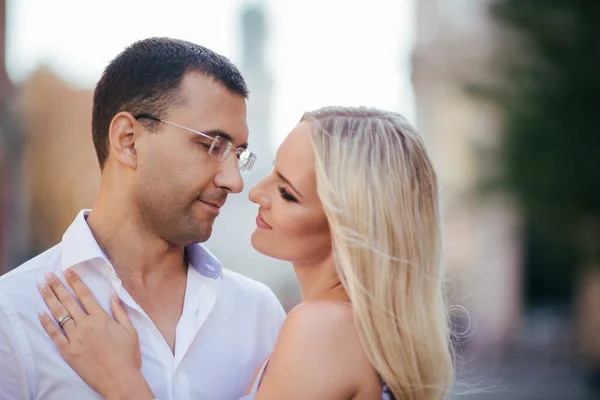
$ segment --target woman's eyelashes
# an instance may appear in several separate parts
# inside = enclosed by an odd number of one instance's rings
[[[283,186],[279,186],[278,189],[282,198],[287,201],[293,202],[297,202],[297,199],[287,191],[286,190]]]

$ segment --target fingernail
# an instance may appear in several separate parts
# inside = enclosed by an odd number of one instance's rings
[[[56,275],[55,275],[52,273],[46,271],[45,273],[44,271],[44,275],[47,282],[55,282],[57,279]]]
[[[41,292],[44,292],[48,290],[46,283],[47,282],[41,281],[38,282],[38,287]]]
[[[114,290],[113,289],[112,296],[113,298],[119,305],[124,306],[123,300],[120,297],[118,293]]]
[[[67,280],[73,280],[75,277],[75,275],[73,271],[69,269],[64,272],[64,274]]]
[[[44,311],[38,311],[38,314],[39,318],[42,322],[46,322],[48,319],[48,317]]]

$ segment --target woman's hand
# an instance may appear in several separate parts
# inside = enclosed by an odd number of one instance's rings
[[[64,359],[81,377],[86,383],[108,399],[153,399],[153,395],[141,374],[141,355],[137,333],[127,313],[115,293],[111,298],[111,307],[114,319],[100,306],[89,289],[74,271],[68,269],[64,275],[84,308],[79,305],[77,301],[54,274],[46,274],[46,283],[40,283],[39,289],[55,320],[61,325],[62,330],[54,324],[51,318],[44,312],[40,312],[40,320],[44,328],[59,350]]]

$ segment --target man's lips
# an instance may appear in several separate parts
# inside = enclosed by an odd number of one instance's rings
[[[197,198],[197,200],[203,203],[216,208],[219,209],[223,206],[225,202],[210,202],[203,200],[199,198]]]

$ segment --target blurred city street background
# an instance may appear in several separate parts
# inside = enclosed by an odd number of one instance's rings
[[[100,177],[90,131],[93,88],[108,61],[133,41],[152,36],[169,36],[199,43],[233,59],[246,78],[251,92],[249,103],[250,148],[260,156],[254,171],[246,176],[244,193],[230,197],[207,244],[226,267],[269,284],[288,311],[301,300],[291,266],[256,253],[249,244],[257,207],[247,200],[248,188],[270,172],[277,146],[305,112],[325,105],[365,105],[395,110],[405,115],[424,137],[442,182],[448,297],[454,327],[459,371],[452,399],[485,400],[600,400],[600,117],[600,2],[585,0],[236,0],[156,1],[0,0],[0,275],[57,243],[79,210],[92,205]]]

